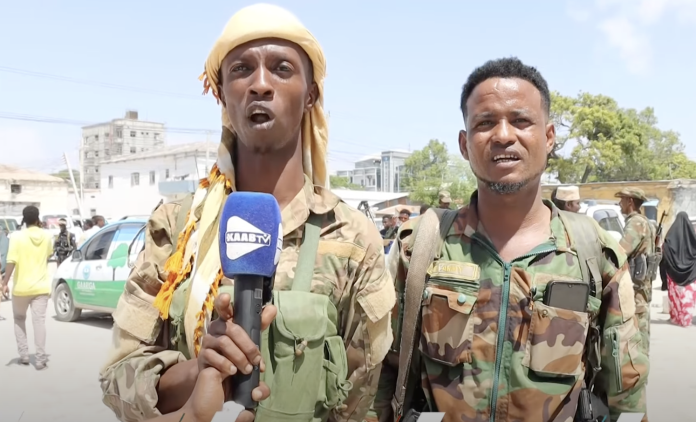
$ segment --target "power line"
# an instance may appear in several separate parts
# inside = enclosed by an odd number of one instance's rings
[[[188,99],[206,100],[211,101],[207,98],[202,95],[196,95],[172,92],[156,90],[145,88],[95,81],[57,75],[3,66],[0,66],[0,72],[11,73],[21,75],[61,81],[84,85],[134,92],[148,94],[172,97]]]

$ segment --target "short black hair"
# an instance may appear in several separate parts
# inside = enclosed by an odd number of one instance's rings
[[[31,226],[38,225],[40,221],[40,214],[39,209],[35,206],[30,205],[23,209],[23,223],[27,227]]]
[[[535,67],[525,65],[522,61],[515,57],[508,57],[489,61],[474,70],[469,76],[462,89],[460,107],[465,120],[467,116],[467,101],[476,87],[486,80],[493,78],[516,78],[528,81],[538,89],[542,98],[542,105],[548,117],[550,113],[550,94],[546,80]]]
[[[407,209],[402,209],[399,213],[400,215],[405,214],[409,216],[411,215],[411,211]]]

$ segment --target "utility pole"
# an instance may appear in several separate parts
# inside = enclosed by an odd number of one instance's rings
[[[82,201],[79,195],[79,192],[77,188],[72,170],[66,153],[64,153],[63,158],[68,170],[73,189],[74,195],[76,199],[81,220],[84,221],[85,219],[84,217]]]

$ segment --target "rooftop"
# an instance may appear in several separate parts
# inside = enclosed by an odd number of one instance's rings
[[[64,179],[46,174],[40,172],[16,167],[8,165],[0,164],[0,180],[21,181],[47,182],[52,183],[67,183]]]
[[[208,143],[204,142],[200,142],[196,143],[190,143],[186,144],[170,145],[155,149],[139,153],[122,156],[101,162],[105,164],[124,162],[135,160],[147,159],[189,154],[202,153],[209,151],[211,160],[217,158],[217,144],[212,142]]]

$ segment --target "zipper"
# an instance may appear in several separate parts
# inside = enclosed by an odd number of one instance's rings
[[[623,391],[622,381],[620,367],[621,369],[621,361],[619,353],[619,334],[617,330],[612,333],[612,356],[614,360],[615,368],[615,380],[617,384],[617,392],[620,393]]]
[[[539,250],[534,250],[527,254],[518,257],[509,263],[504,261],[493,247],[484,240],[479,239],[476,234],[472,238],[489,252],[497,262],[503,265],[504,270],[501,303],[501,307],[499,316],[495,355],[494,382],[492,386],[490,422],[495,422],[498,396],[500,371],[502,363],[502,355],[504,340],[504,336],[506,329],[507,314],[509,302],[510,278],[512,266],[514,262],[538,255],[553,252],[557,250],[556,246]]]

